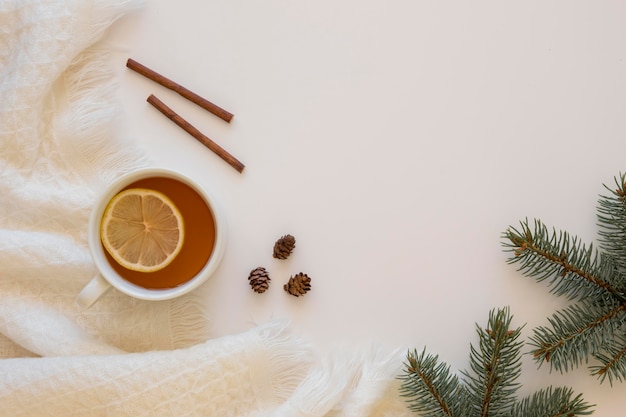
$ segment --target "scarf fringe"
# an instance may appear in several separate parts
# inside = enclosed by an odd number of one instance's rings
[[[401,361],[400,351],[387,352],[372,345],[357,351],[348,348],[335,351],[305,377],[289,399],[271,415],[278,417],[358,417],[394,415],[398,416],[408,416],[406,407],[397,394],[397,375],[399,374]]]
[[[289,330],[291,324],[286,320],[274,320],[260,326],[260,335],[261,343],[267,346],[269,353],[269,364],[263,365],[272,371],[270,392],[271,396],[275,401],[274,406],[287,400],[309,372],[312,362],[312,347],[309,342],[292,334]]]
[[[173,344],[172,348],[175,349],[185,348],[208,340],[210,336],[209,330],[211,321],[206,311],[206,308],[201,297],[195,293],[194,293],[172,300],[170,306],[170,319]]]
[[[400,349],[390,352],[371,346],[364,350],[354,359],[362,365],[355,377],[351,389],[347,392],[342,401],[335,406],[331,416],[353,417],[374,416],[381,417],[389,415],[397,416],[404,415],[407,411],[406,405],[399,396],[399,383],[398,376],[401,371],[401,367],[404,351]]]
[[[301,382],[291,397],[273,414],[278,417],[304,417],[325,416],[341,399],[345,392],[354,381],[355,376],[358,372],[358,364],[353,357],[347,356],[340,360],[335,356],[323,361],[320,366],[314,368]]]
[[[116,97],[117,86],[108,63],[108,53],[102,49],[92,47],[76,57],[64,75],[63,81],[69,110],[64,113],[65,117],[58,122],[57,131],[66,147],[67,155],[77,172],[90,172],[103,185],[110,183],[121,174],[147,165],[149,160],[133,141],[121,139],[123,114],[122,109]],[[83,161],[84,166],[76,167],[76,161]]]
[[[139,10],[145,6],[146,0],[93,0],[93,8],[99,10],[101,14],[100,22],[98,28],[102,33],[108,29],[112,24],[125,14],[128,13]]]

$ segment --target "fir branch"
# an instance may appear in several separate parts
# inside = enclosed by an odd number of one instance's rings
[[[589,414],[591,406],[584,403],[580,395],[572,399],[571,389],[561,388],[540,391],[533,396],[520,402],[514,396],[520,385],[516,383],[521,371],[521,350],[524,342],[518,341],[522,329],[509,329],[512,319],[508,307],[495,311],[491,311],[487,328],[476,327],[480,343],[477,349],[470,345],[471,351],[470,358],[471,372],[463,371],[461,380],[451,373],[449,366],[424,350],[419,355],[417,351],[408,353],[403,376],[398,377],[402,380],[401,395],[407,399],[409,409],[418,413],[423,417],[570,417]]]
[[[587,361],[588,357],[598,353],[604,341],[613,337],[616,329],[620,328],[625,318],[626,304],[621,303],[613,306],[605,306],[586,302],[579,305],[573,305],[555,313],[548,319],[551,327],[540,326],[534,329],[534,334],[531,338],[531,344],[537,348],[532,352],[535,359],[538,363],[548,362],[551,368],[561,372],[568,371]]]
[[[512,410],[512,417],[568,417],[576,415],[588,415],[592,413],[592,405],[585,402],[580,394],[574,397],[572,389],[559,387],[555,388],[550,387],[544,390],[541,390],[531,396],[525,398],[515,405]]]
[[[519,271],[540,281],[548,280],[552,292],[558,295],[565,295],[576,304],[554,314],[549,319],[550,327],[536,327],[532,341],[535,347],[533,354],[538,363],[549,362],[551,369],[567,372],[592,358],[599,361],[598,365],[590,366],[590,371],[603,383],[607,378],[609,382],[626,380],[626,173],[615,178],[616,187],[612,189],[604,185],[611,195],[601,196],[598,203],[599,251],[582,244],[579,239],[564,232],[549,231],[539,220],[535,220],[533,230],[527,220],[521,223],[520,231],[510,227],[504,234],[507,250],[513,254],[508,263],[519,263]]]
[[[605,342],[603,351],[595,353],[594,357],[602,364],[590,367],[591,373],[599,378],[600,382],[604,382],[607,377],[611,386],[614,380],[621,382],[624,380],[626,373],[626,336],[622,327],[615,334],[613,338],[609,338]]]
[[[564,295],[570,299],[582,300],[591,297],[603,299],[608,295],[621,301],[626,301],[625,290],[613,283],[623,281],[623,277],[615,267],[610,257],[603,256],[590,245],[588,248],[576,237],[562,231],[558,233],[554,229],[551,233],[546,226],[539,220],[535,220],[533,230],[527,221],[521,222],[521,231],[511,227],[505,232],[504,237],[510,242],[503,245],[515,255],[509,259],[509,263],[518,263],[520,271],[528,276],[534,277],[539,282],[550,279],[549,284],[552,292],[558,296]]]
[[[472,373],[463,372],[471,396],[476,407],[480,406],[477,416],[509,416],[511,405],[515,398],[515,394],[520,385],[515,383],[521,372],[520,354],[523,343],[517,340],[521,332],[521,328],[509,331],[512,318],[507,307],[491,313],[486,330],[477,325],[477,332],[479,339],[479,350],[471,345],[470,362]]]
[[[465,417],[460,413],[463,397],[462,388],[456,375],[450,373],[450,367],[444,363],[439,363],[438,356],[427,355],[424,349],[420,355],[415,351],[407,353],[407,363],[405,363],[405,374],[399,378],[403,381],[400,394],[409,401],[409,409],[420,414],[424,417]]]
[[[605,185],[605,188],[611,192],[611,196],[601,196],[599,200],[598,211],[598,220],[600,228],[599,232],[600,238],[600,246],[606,253],[612,257],[614,262],[622,271],[626,270],[626,183],[625,185],[626,176],[622,173],[619,178],[615,177],[616,189],[611,189]],[[622,286],[626,285],[622,280]]]

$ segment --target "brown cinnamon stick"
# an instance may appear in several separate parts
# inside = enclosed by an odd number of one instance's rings
[[[159,84],[179,94],[194,103],[203,108],[227,122],[230,123],[234,115],[213,103],[175,82],[130,58],[128,58],[126,66],[130,69]]]
[[[239,172],[241,173],[245,167],[241,162],[202,133],[161,101],[158,98],[151,94],[147,99],[148,103],[149,103],[184,130],[215,153]]]

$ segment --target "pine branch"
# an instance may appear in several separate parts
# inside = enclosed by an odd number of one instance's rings
[[[626,373],[626,336],[623,328],[612,337],[605,341],[603,352],[594,353],[594,357],[602,364],[590,367],[591,373],[597,376],[603,383],[607,377],[611,386],[614,380],[621,382],[624,380]]]
[[[576,237],[572,237],[566,232],[549,231],[539,220],[535,220],[532,231],[528,221],[521,222],[521,231],[511,227],[505,232],[504,237],[510,242],[503,245],[515,255],[509,259],[509,263],[518,263],[520,271],[526,275],[533,277],[539,282],[550,279],[549,284],[553,293],[558,296],[565,296],[572,300],[583,300],[591,297],[602,299],[608,296],[622,301],[626,301],[624,288],[614,284],[625,281],[623,276],[615,267],[611,257],[603,256],[595,250],[591,244],[588,248]]]
[[[573,398],[573,391],[568,388],[554,388],[550,387],[544,390],[541,390],[531,396],[525,398],[514,406],[512,412],[512,417],[568,417],[576,415],[587,415],[592,414],[592,405],[585,402],[580,394]]]
[[[508,308],[490,312],[488,327],[484,329],[477,325],[477,332],[479,339],[479,350],[471,346],[470,363],[472,374],[463,372],[473,404],[480,405],[479,416],[509,416],[511,405],[515,399],[515,394],[520,385],[515,383],[521,372],[521,349],[524,343],[517,341],[522,329],[509,330],[512,318]]]
[[[567,372],[592,358],[598,361],[599,365],[590,366],[590,370],[602,383],[608,378],[609,382],[626,380],[626,174],[620,174],[619,178],[615,177],[616,189],[605,186],[611,195],[600,197],[598,205],[599,245],[600,251],[594,250],[592,246],[586,247],[579,239],[564,232],[549,231],[539,220],[535,220],[532,230],[527,220],[521,223],[521,229],[509,228],[504,234],[504,238],[509,241],[503,244],[513,254],[508,263],[518,263],[520,271],[538,281],[549,280],[550,292],[566,296],[577,303],[554,314],[549,319],[550,327],[537,327],[531,340],[535,347],[533,354],[538,363],[549,362],[551,369]]]
[[[598,207],[598,218],[600,229],[599,233],[600,237],[600,246],[606,253],[612,257],[614,262],[622,271],[626,270],[626,183],[625,185],[626,176],[622,173],[619,178],[615,177],[616,189],[612,190],[605,184],[605,188],[611,192],[611,196],[601,196]],[[622,280],[622,288],[626,285]]]
[[[533,352],[534,359],[540,363],[544,361],[550,363],[550,368],[561,372],[568,371],[587,361],[590,356],[598,353],[605,340],[613,338],[616,329],[620,329],[625,318],[626,308],[625,304],[602,305],[586,302],[579,305],[570,306],[556,313],[548,319],[551,327],[545,327],[541,326],[534,329],[534,334],[531,338],[531,344],[537,348]]]
[[[419,355],[416,351],[407,353],[404,374],[399,377],[402,381],[401,395],[407,399],[409,409],[418,413],[423,417],[572,417],[589,414],[591,406],[583,402],[580,395],[572,399],[572,391],[565,388],[549,389],[541,391],[519,403],[515,395],[520,385],[516,383],[521,371],[521,350],[524,342],[518,341],[522,329],[509,329],[512,319],[508,307],[490,312],[487,328],[477,327],[479,342],[478,349],[471,345],[470,360],[471,372],[463,371],[461,380],[451,373],[449,366],[424,350]]]
[[[438,356],[427,355],[425,350],[419,355],[416,350],[407,354],[407,363],[405,363],[405,374],[399,378],[403,381],[400,394],[409,401],[409,409],[425,417],[465,417],[461,412],[464,395],[462,388],[456,375],[450,373],[450,369],[447,364],[438,362]]]

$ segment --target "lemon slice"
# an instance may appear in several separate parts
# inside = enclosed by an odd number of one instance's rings
[[[114,196],[105,209],[101,223],[100,235],[103,246],[116,262],[128,269],[141,272],[152,272],[162,269],[172,262],[182,248],[184,237],[184,223],[180,212],[173,202],[165,195],[157,191],[143,188],[131,188],[123,191]]]

